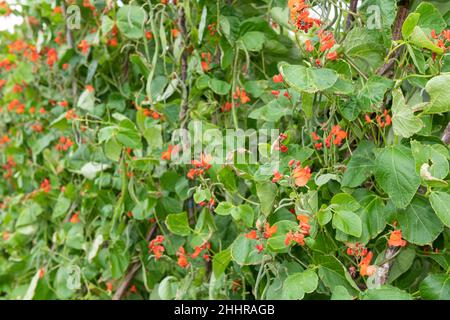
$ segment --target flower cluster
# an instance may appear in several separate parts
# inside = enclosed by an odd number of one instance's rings
[[[2,165],[2,169],[5,171],[6,171],[3,176],[6,179],[10,178],[13,174],[13,170],[17,165],[13,158],[10,156],[8,156],[7,161],[6,163]]]
[[[171,158],[172,154],[176,154],[179,150],[179,146],[177,145],[174,146],[174,145],[169,144],[167,150],[162,152],[161,159],[162,160],[167,160],[167,161],[171,160]]]
[[[346,243],[347,247],[348,247],[346,252],[347,252],[348,255],[358,257],[364,257],[367,255],[368,251],[366,247],[362,244],[357,242],[357,243],[354,244],[350,243]]]
[[[402,234],[401,230],[395,230],[391,232],[390,237],[388,241],[388,245],[392,247],[401,247],[406,246],[407,242],[406,241],[402,239]]]
[[[202,52],[201,55],[202,60],[201,61],[201,65],[203,72],[207,72],[211,69],[210,65],[212,60],[210,52]]]
[[[60,137],[59,141],[55,148],[56,148],[57,151],[67,151],[74,143],[70,138],[62,136],[63,137]]]
[[[44,192],[45,193],[49,193],[51,190],[51,186],[50,182],[47,178],[45,179],[44,179],[40,185],[40,190]]]
[[[297,229],[289,231],[286,235],[285,241],[285,245],[288,246],[293,243],[300,244],[298,245],[304,246],[305,244],[304,240],[305,236],[309,235],[310,231],[309,216],[305,215],[298,215],[297,218],[299,221],[299,225]]]
[[[330,132],[324,141],[326,147],[329,148],[331,147],[331,143],[338,146],[342,144],[343,140],[347,138],[348,135],[346,131],[342,130],[340,126],[338,125],[334,125],[336,126],[333,126]],[[312,139],[314,142],[314,146],[317,150],[321,150],[323,146],[323,142],[319,142],[321,139],[319,135],[315,132],[312,132],[311,135]]]
[[[287,139],[287,135],[283,133],[281,133],[278,138],[276,142],[275,141],[275,145],[274,149],[278,151],[282,151],[280,152],[285,153],[288,151],[288,147],[284,144],[282,143]]]
[[[261,226],[257,221],[257,230],[252,230],[244,236],[248,239],[257,240],[258,242],[255,246],[255,247],[258,251],[258,253],[260,253],[264,250],[263,239],[268,239],[272,237],[277,231],[277,227],[276,225],[270,226],[270,224],[265,222],[264,229],[265,230],[261,230]]]
[[[366,255],[360,262],[358,265],[360,269],[359,270],[360,275],[363,276],[369,276],[373,275],[376,271],[376,269],[377,269],[375,265],[370,265],[371,261],[373,257],[373,253],[369,251]]]
[[[187,174],[187,177],[192,180],[197,176],[200,176],[211,167],[210,163],[212,159],[211,155],[201,154],[200,159],[201,160],[193,160],[191,164],[195,166],[195,168],[189,170]]]
[[[160,235],[157,236],[157,237],[150,241],[149,246],[148,244],[149,252],[151,252],[155,255],[155,259],[157,260],[161,258],[165,250],[164,246],[162,244],[164,240],[164,236]]]
[[[308,9],[309,7],[305,2],[305,0],[289,0],[288,5],[290,13],[290,18],[291,22],[295,24],[296,28],[305,32],[306,33],[315,25],[320,26],[322,22],[318,19],[312,18]]]
[[[392,123],[392,119],[387,110],[384,110],[382,114],[380,115],[375,115],[375,119],[380,128],[386,127],[391,125]],[[365,117],[365,122],[369,124],[370,124],[373,122],[372,117],[368,114],[366,114]]]
[[[437,40],[437,46],[444,50],[444,52],[448,50],[450,50],[450,45],[448,48],[447,44],[446,46],[447,42],[450,42],[450,29],[446,30],[444,30],[439,34],[436,33],[436,30],[432,30],[431,35],[432,39]]]

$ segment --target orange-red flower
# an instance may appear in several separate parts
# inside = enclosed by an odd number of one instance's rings
[[[79,215],[78,211],[77,213],[75,213],[71,216],[70,220],[70,224],[71,223],[75,224],[80,222]]]
[[[311,177],[311,171],[309,167],[307,166],[303,168],[303,167],[299,165],[293,171],[293,176],[295,183],[295,185],[301,187],[306,186],[306,185]]]
[[[163,160],[167,160],[167,161],[171,160],[171,154],[177,152],[178,148],[178,146],[174,146],[170,144],[169,143],[168,149],[162,153],[161,159]]]
[[[43,192],[48,193],[51,191],[51,185],[49,180],[48,179],[44,179],[41,184],[40,187],[40,188]]]
[[[402,234],[401,230],[395,230],[391,232],[390,237],[388,241],[388,245],[391,246],[396,247],[400,246],[401,247],[406,246],[407,242],[406,241],[402,239]]]
[[[80,49],[83,55],[87,55],[88,51],[89,51],[89,47],[90,47],[87,41],[83,39],[84,40],[81,40],[77,47]]]
[[[148,245],[149,251],[150,251],[155,255],[155,259],[157,260],[161,258],[165,250],[164,245],[163,247],[162,243],[164,240],[164,236],[160,235],[159,235],[157,237],[150,241],[149,246]]]
[[[376,271],[376,267],[372,265],[370,265],[371,259],[372,261],[373,254],[372,252],[368,252],[366,256],[363,258],[359,264],[360,270],[360,275],[363,276],[369,276],[373,275]]]
[[[252,230],[244,236],[247,238],[250,239],[257,239],[257,235],[256,230]]]
[[[279,180],[283,178],[283,175],[281,174],[276,170],[274,172],[274,176],[272,180],[273,183],[275,183],[279,181]]]
[[[310,52],[314,51],[314,47],[311,42],[310,40],[306,40],[305,43],[306,51]]]
[[[292,232],[294,231],[289,231],[286,235],[285,241],[285,245],[287,246],[294,242],[302,246],[306,245],[305,244],[304,240],[305,236],[306,235],[298,231]]]
[[[336,60],[338,55],[336,51],[330,53],[329,52],[326,56],[327,59],[332,60]]]
[[[178,256],[178,260],[177,262],[180,267],[185,268],[189,266],[189,261],[188,263],[186,252],[184,248],[185,247],[179,247],[179,248],[176,254]]]
[[[309,220],[311,218],[307,215],[301,214],[297,216],[297,220],[299,220],[299,222],[300,232],[305,235],[309,235],[310,230],[311,226],[310,227]]]
[[[245,89],[241,89],[240,87],[237,87],[235,92],[233,95],[233,97],[235,100],[240,99],[241,103],[244,104],[245,104],[251,101],[252,100],[248,97],[246,92]]]
[[[274,75],[273,78],[273,82],[276,83],[281,83],[283,82],[283,78],[281,74],[276,74],[278,75]]]
[[[58,60],[57,53],[56,49],[52,48],[47,51],[47,60],[46,62],[48,66],[53,67],[53,66],[57,61]]]
[[[270,226],[269,223],[266,223],[264,228],[264,232],[263,237],[267,239],[272,237],[275,232],[276,234],[277,228],[277,226],[276,225]]]

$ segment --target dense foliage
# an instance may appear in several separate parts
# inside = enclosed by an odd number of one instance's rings
[[[0,32],[0,230],[0,298],[14,299],[450,299],[449,263],[450,211],[449,177],[450,45],[450,5],[448,1],[342,0],[199,0],[65,1],[58,0],[22,1],[20,7],[0,1],[0,15],[5,19],[14,15],[25,18],[13,33]],[[275,143],[259,143],[259,163],[244,163],[232,160],[247,150],[234,149],[227,164],[216,163],[208,152],[194,155],[185,165],[174,159],[186,151],[186,145],[173,139],[177,129],[196,130],[195,122],[203,129],[279,129]],[[215,139],[194,141],[192,146],[211,146]],[[264,161],[274,154],[279,156],[279,162]]]

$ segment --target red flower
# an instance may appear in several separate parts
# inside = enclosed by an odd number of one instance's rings
[[[251,101],[251,100],[247,95],[246,91],[245,90],[240,88],[241,87],[237,87],[235,92],[233,95],[233,99],[236,99],[234,100],[240,99],[241,103],[244,104],[245,104]]]
[[[278,75],[274,75],[273,78],[273,82],[276,83],[281,83],[283,82],[283,78],[281,74],[276,74]]]
[[[338,55],[337,56],[337,52],[335,50],[334,52],[328,53],[326,56],[327,59],[332,60],[336,60]]]
[[[169,143],[168,149],[162,153],[161,159],[164,160],[171,160],[171,157],[172,153],[176,153],[178,150],[178,146],[174,146],[170,144]]]
[[[44,179],[41,184],[40,187],[40,188],[43,192],[48,193],[51,191],[51,185],[48,179]]]
[[[264,250],[264,246],[261,244],[256,244],[255,247],[258,251],[258,253],[260,253]]]
[[[317,134],[316,132],[312,132],[311,135],[313,140],[316,141],[320,140],[320,138]]]
[[[311,171],[309,167],[308,166],[304,168],[300,166],[298,166],[294,169],[293,173],[293,177],[295,181],[295,185],[301,187],[306,186],[306,185],[311,177]]]
[[[310,40],[307,40],[305,41],[306,51],[310,52],[314,51],[314,47],[311,42]]]
[[[274,172],[274,176],[272,180],[273,183],[275,183],[279,181],[279,180],[283,178],[283,175],[281,174],[276,170]]]
[[[401,247],[406,246],[407,242],[406,241],[402,239],[402,234],[401,230],[396,230],[391,232],[390,237],[388,243],[389,246],[397,247],[399,246]]]
[[[157,260],[161,258],[165,249],[162,243],[164,240],[164,236],[160,235],[157,236],[157,237],[150,241],[148,248],[149,248],[149,251],[153,252],[154,256],[155,254],[155,259]]]
[[[372,265],[370,265],[371,259],[372,261],[373,254],[372,252],[368,252],[366,256],[366,257],[363,258],[359,264],[360,270],[360,275],[363,276],[369,276],[373,275],[376,271],[376,267]]]
[[[81,41],[78,45],[77,47],[80,49],[83,55],[87,55],[87,54],[89,50],[89,45],[87,41],[85,40],[81,40]]]
[[[185,268],[189,266],[185,249],[183,247],[179,247],[179,248],[176,254],[178,256],[178,260],[177,262],[180,267]]]
[[[264,229],[265,230],[263,236],[267,239],[272,237],[275,232],[276,234],[277,228],[277,226],[276,225],[272,226],[269,225],[269,223],[266,223]]]
[[[209,64],[205,61],[201,61],[201,65],[203,72],[206,72],[210,70],[210,68]]]
[[[47,59],[46,63],[51,67],[56,63],[58,59],[57,55],[57,51],[53,48],[52,48],[47,51]]]
[[[74,213],[70,219],[70,223],[71,223],[75,224],[80,222],[79,215],[79,213]]]
[[[304,239],[305,235],[302,233],[297,231],[295,232],[289,231],[286,235],[285,241],[285,245],[287,246],[291,244],[291,242],[294,242],[302,246],[306,245],[305,244]]]
[[[253,230],[251,231],[245,235],[246,238],[251,239],[257,239],[257,235],[256,230]]]

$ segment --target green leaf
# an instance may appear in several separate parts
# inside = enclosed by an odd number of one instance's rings
[[[220,202],[216,208],[215,210],[216,214],[224,216],[232,214],[232,211],[236,210],[236,208],[232,203],[228,202]]]
[[[147,19],[147,15],[146,11],[142,8],[138,6],[132,5],[124,5],[118,10],[117,15],[117,25],[119,30],[127,37],[131,39],[138,39],[144,36],[144,25]]]
[[[400,89],[393,90],[392,117],[392,123],[395,134],[405,138],[408,138],[418,132],[423,128],[423,124],[422,120],[414,115],[413,109],[406,104],[405,99]]]
[[[416,172],[420,174],[420,172],[424,164],[428,165],[428,170],[432,177],[439,179],[445,179],[449,172],[449,163],[447,158],[448,154],[447,148],[439,144],[429,145],[424,145],[419,142],[415,141],[411,141],[411,149],[415,160]]]
[[[414,45],[419,46],[417,47],[428,49],[440,55],[444,53],[443,49],[438,46],[432,41],[428,35],[421,27],[417,26],[413,28],[413,30],[408,39],[409,42]]]
[[[402,26],[402,34],[404,39],[407,39],[412,33],[414,29],[417,25],[419,21],[420,17],[420,15],[419,13],[415,13],[413,12],[412,14],[411,12],[405,20]]]
[[[361,218],[362,228],[362,232],[360,238],[348,238],[344,241],[367,243],[369,240],[374,238],[383,231],[386,225],[386,211],[383,200],[375,194],[364,189],[358,189],[353,194],[361,206],[361,208],[354,212]],[[335,236],[338,237],[339,233]]]
[[[404,208],[410,203],[420,184],[420,179],[415,170],[415,166],[411,150],[401,145],[397,145],[395,146],[387,147],[380,152],[376,159],[375,178],[382,188],[390,197],[397,208]]]
[[[450,276],[447,274],[430,274],[421,282],[420,287],[420,294],[423,299],[428,300],[450,300]]]
[[[231,85],[228,83],[224,81],[213,78],[209,80],[209,86],[213,92],[214,92],[219,95],[224,95],[228,94],[231,88]]]
[[[266,216],[267,216],[272,212],[275,199],[277,191],[277,189],[276,185],[270,182],[265,182],[267,183],[260,183],[256,184],[257,195],[260,201],[260,208],[262,213]]]
[[[422,2],[417,7],[414,12],[420,15],[417,25],[418,25],[428,34],[430,34],[432,30],[435,30],[437,34],[441,33],[447,26],[447,25],[441,14],[437,8],[432,4],[428,2]]]
[[[396,256],[390,269],[388,279],[388,283],[391,283],[399,277],[410,269],[413,263],[416,256],[414,247],[410,246],[400,250],[402,251]],[[378,255],[384,257],[384,253],[383,255]]]
[[[381,287],[376,289],[368,289],[363,295],[363,300],[412,300],[412,296],[408,293],[396,287],[391,286],[387,285],[385,285]]]
[[[232,258],[231,255],[231,247],[226,249],[219,252],[213,256],[212,265],[213,271],[216,278],[217,278],[223,273],[224,273]]]
[[[114,137],[106,142],[104,146],[105,154],[108,158],[116,162],[120,160],[120,156],[122,151],[122,147],[121,144],[118,143]]]
[[[264,33],[257,31],[252,31],[245,33],[240,39],[245,47],[248,51],[257,51],[255,52],[262,50],[265,41],[265,37]]]
[[[254,212],[253,208],[248,205],[244,204],[237,206],[237,215],[239,216],[239,220],[242,220],[247,227],[252,227],[253,225],[254,216]]]
[[[350,160],[348,164],[342,180],[342,185],[347,187],[354,188],[360,185],[370,177],[373,173],[375,162],[374,164],[374,159],[373,150],[375,146],[372,142],[362,141],[361,142],[358,147],[352,155]]]
[[[333,292],[337,286],[342,286],[346,288],[350,294],[355,294],[359,289],[348,273],[346,269],[342,264],[335,256],[325,255],[321,252],[313,256],[315,264],[319,266],[318,274],[323,283],[327,287]]]
[[[53,211],[52,218],[53,219],[57,218],[66,214],[70,207],[71,201],[65,197],[63,193],[62,192],[59,196]]]
[[[289,247],[285,244],[286,234],[298,226],[297,222],[286,220],[280,220],[273,225],[277,227],[276,232],[272,236],[272,237],[268,239],[267,244],[269,250],[280,253],[282,252],[287,253]]]
[[[357,237],[360,237],[362,232],[362,225],[360,217],[356,214],[350,211],[339,210],[334,213],[332,223],[334,228],[336,228],[347,234]]]
[[[172,276],[166,276],[160,283],[158,287],[158,294],[162,300],[170,300],[175,298],[176,296],[179,285],[179,282],[176,277]]]
[[[173,233],[178,235],[185,236],[189,235],[191,230],[189,225],[187,213],[185,212],[181,212],[183,213],[175,214],[169,214],[166,218],[165,222],[168,229]]]
[[[134,123],[128,119],[125,119],[120,122],[117,133],[116,137],[118,141],[124,146],[133,149],[141,149],[142,147],[141,137]]]
[[[326,206],[327,205],[323,205],[317,213],[317,217],[318,223],[322,226],[326,225],[327,224],[331,221],[332,217],[332,212],[331,208]]]
[[[365,82],[358,94],[359,99],[360,99],[359,103],[362,105],[362,111],[373,112],[373,105],[378,106],[382,104],[386,91],[392,88],[393,84],[393,81],[387,78],[376,75],[372,75],[374,76],[370,76],[366,83]]]
[[[305,293],[311,293],[317,289],[318,283],[318,278],[316,273],[312,270],[306,270],[302,272],[290,275],[286,278],[283,284],[283,295],[285,299],[294,300],[303,299]]]
[[[256,265],[261,263],[263,259],[264,255],[259,253],[255,246],[258,242],[255,240],[246,238],[245,235],[241,234],[234,241],[231,247],[231,252],[232,260],[241,265]]]
[[[439,218],[446,227],[450,228],[450,194],[446,192],[442,192],[436,191],[437,192],[432,192],[429,199],[432,207]]]
[[[163,142],[162,133],[162,129],[161,125],[154,125],[145,129],[143,135],[147,142],[150,150],[154,150],[162,148]]]
[[[353,300],[353,298],[348,292],[346,288],[342,286],[336,286],[332,292],[331,300]]]
[[[296,90],[300,92],[306,92],[313,93],[327,89],[331,87],[335,84],[338,79],[338,74],[334,70],[323,68],[309,68],[299,65],[294,65],[282,64],[280,67],[280,71],[286,83],[290,86]]]
[[[427,200],[417,197],[415,197],[409,206],[405,209],[399,211],[397,215],[398,221],[402,229],[403,238],[414,244],[421,245],[429,245],[436,239],[443,230],[444,226],[433,211]]]
[[[377,30],[369,30],[365,27],[354,27],[348,33],[342,44],[346,56],[353,61],[353,63],[357,66],[359,70],[363,70],[365,72],[374,71],[381,66],[384,62],[385,50],[382,33]]]
[[[425,108],[424,113],[427,114],[444,113],[450,111],[450,90],[447,89],[450,87],[450,74],[446,74],[444,75],[440,75],[433,78],[427,82],[425,89],[430,96],[430,101]]]
[[[383,28],[384,29],[389,29],[389,30],[395,19],[397,10],[397,6],[395,2],[390,0],[366,0],[362,2],[362,3],[358,11],[364,14],[367,18],[367,23],[376,23],[375,27],[379,29]],[[374,7],[379,10],[379,16],[374,13],[373,9]],[[382,21],[372,21],[379,18]]]

